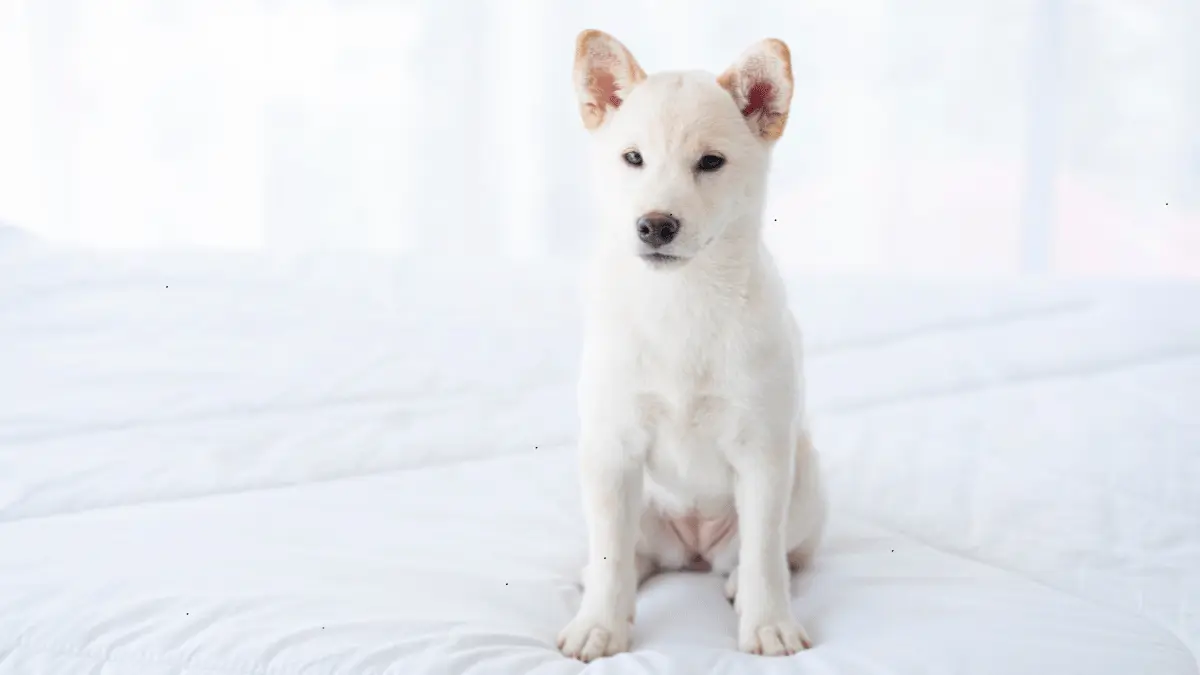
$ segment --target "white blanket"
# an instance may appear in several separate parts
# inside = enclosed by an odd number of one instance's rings
[[[963,285],[794,279],[791,294],[807,334],[810,402],[834,506],[830,535],[812,570],[794,581],[794,604],[818,647],[786,660],[738,654],[734,618],[714,576],[672,573],[648,582],[640,598],[633,653],[585,666],[559,656],[552,641],[579,601],[575,580],[585,549],[573,456],[578,307],[570,264],[434,267],[412,261],[333,256],[291,260],[249,254],[92,256],[11,244],[0,248],[0,675],[288,675],[304,673],[696,673],[1195,674],[1200,640],[1200,288],[1158,284],[1029,284]]]

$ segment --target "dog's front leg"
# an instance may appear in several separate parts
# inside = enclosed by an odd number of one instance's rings
[[[637,576],[635,553],[642,502],[642,467],[617,443],[585,443],[581,447],[581,483],[589,536],[589,561],[584,573],[584,592],[579,612],[558,636],[558,645],[563,654],[586,662],[628,650],[636,600]]]
[[[790,573],[787,565],[785,536],[787,511],[791,489],[792,455],[785,448],[765,442],[740,448],[733,459],[736,478],[735,497],[741,542],[737,572],[737,606],[739,610],[739,646],[742,651],[767,655],[792,654],[810,646],[809,637],[793,617],[790,599]]]

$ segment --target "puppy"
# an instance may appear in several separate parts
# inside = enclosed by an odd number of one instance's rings
[[[725,590],[739,614],[738,642],[742,651],[767,655],[790,655],[811,645],[791,611],[789,566],[796,570],[813,554],[823,528],[825,510],[815,454],[805,423],[800,334],[786,302],[784,285],[762,241],[762,217],[770,154],[785,128],[793,86],[788,47],[776,39],[756,43],[720,76],[698,72],[665,72],[648,76],[618,39],[591,29],[578,36],[573,75],[584,125],[591,133],[600,230],[586,276],[585,333],[579,389],[581,483],[590,543],[581,608],[557,639],[562,653],[586,661],[628,650],[638,585],[655,570],[700,569],[729,574]]]

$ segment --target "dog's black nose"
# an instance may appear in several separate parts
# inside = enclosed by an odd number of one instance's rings
[[[654,248],[658,248],[672,241],[680,228],[679,220],[667,214],[653,212],[645,215],[638,219],[637,224],[638,235],[641,241]]]

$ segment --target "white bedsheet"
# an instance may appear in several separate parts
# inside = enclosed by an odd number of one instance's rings
[[[1200,631],[1200,288],[1171,285],[946,285],[794,280],[792,298],[807,332],[810,401],[835,510],[828,541],[812,571],[795,579],[795,606],[818,647],[785,660],[737,654],[734,617],[714,576],[679,574],[655,578],[641,592],[633,653],[585,666],[558,656],[552,641],[579,601],[574,581],[585,552],[573,458],[577,310],[572,270],[565,264],[439,268],[408,261],[334,256],[291,260],[248,255],[96,256],[9,244],[0,248],[0,674],[292,675],[302,673],[706,673],[1197,673]]]

